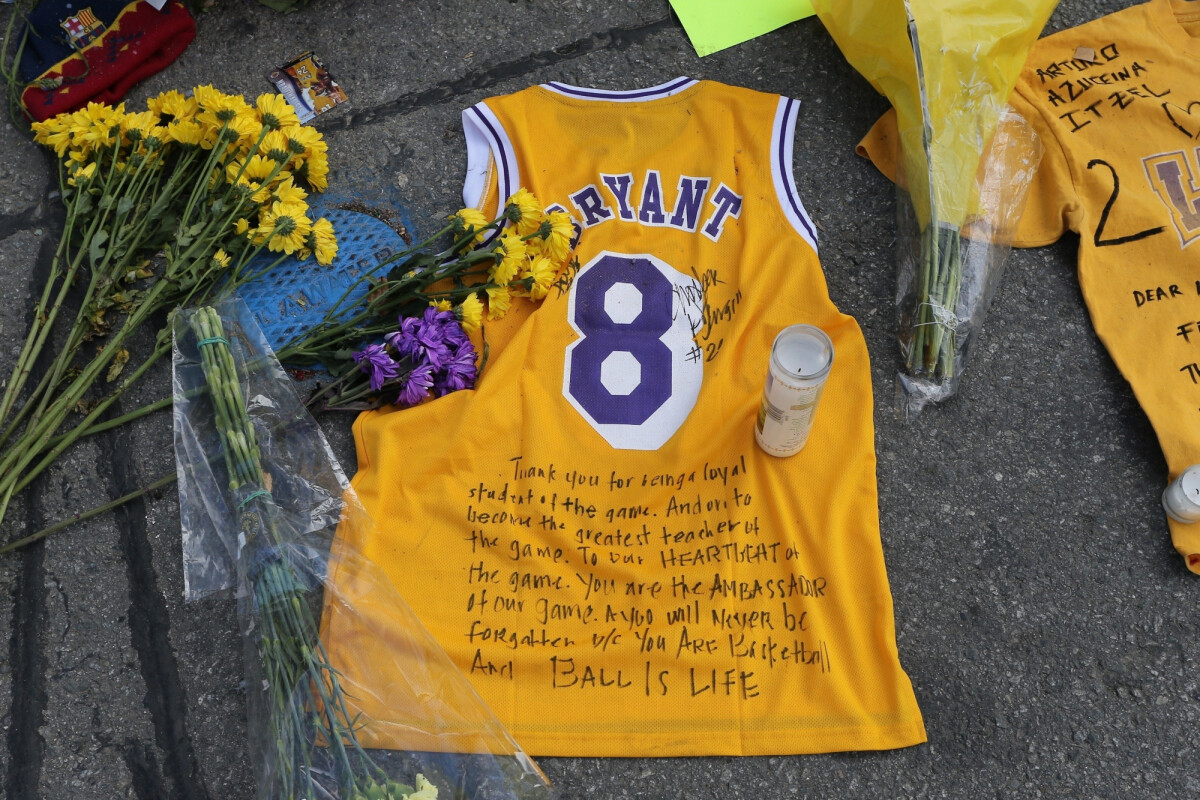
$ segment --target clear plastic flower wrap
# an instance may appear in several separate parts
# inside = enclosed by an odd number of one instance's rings
[[[897,284],[898,336],[905,367],[897,378],[897,407],[905,419],[917,415],[929,402],[940,402],[955,394],[971,347],[981,328],[991,301],[1004,271],[1029,188],[1042,156],[1042,146],[1035,132],[1024,118],[1007,106],[1001,113],[994,133],[983,153],[977,173],[973,207],[962,227],[921,218],[906,187],[905,158],[898,158],[897,182],[898,279]]]
[[[220,591],[236,592],[246,660],[249,747],[261,798],[336,798],[343,800],[459,798],[553,798],[553,793],[540,770],[511,737],[376,565],[333,541],[337,526],[371,526],[324,436],[274,356],[246,306],[236,298],[219,306],[178,311],[173,326],[175,448],[180,491],[186,598],[190,600]],[[331,667],[319,631],[334,623],[371,644],[373,672],[357,682],[349,682]],[[388,698],[386,718],[364,716],[357,703],[382,694]],[[376,739],[404,743],[404,750],[373,749]],[[375,606],[369,624],[355,612],[365,601]]]

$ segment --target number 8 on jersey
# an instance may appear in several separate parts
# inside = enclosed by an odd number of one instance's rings
[[[697,399],[703,376],[702,358],[692,338],[702,323],[703,297],[698,281],[649,254],[629,255],[603,251],[580,270],[573,283],[568,306],[568,321],[579,337],[566,348],[563,391],[570,403],[609,444],[617,449],[655,450],[667,441],[685,421]]]

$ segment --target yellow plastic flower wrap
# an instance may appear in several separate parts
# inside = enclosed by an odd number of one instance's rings
[[[891,101],[895,110],[897,136],[899,341],[906,364],[898,379],[900,409],[907,417],[955,393],[970,343],[982,323],[991,294],[1003,270],[1028,186],[1042,153],[1030,126],[1005,107],[1028,51],[1058,0],[864,0],[856,3],[814,0],[814,10],[850,64]]]
[[[337,528],[366,532],[373,524],[356,497],[323,434],[244,303],[236,297],[216,305],[182,309],[173,318],[174,416],[187,600],[225,591],[236,596],[246,659],[249,750],[258,783],[258,800],[420,800],[486,798],[549,800],[553,795],[544,775],[509,734],[401,596],[380,568],[333,534]],[[320,637],[331,628],[364,659],[350,675],[335,668]]]

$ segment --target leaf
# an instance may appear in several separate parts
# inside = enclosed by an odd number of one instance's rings
[[[121,348],[114,357],[113,361],[110,365],[108,372],[106,376],[106,381],[110,383],[116,380],[120,375],[131,356],[127,348]]]
[[[117,201],[117,215],[126,215],[133,207],[133,202],[129,197],[123,196]]]
[[[411,271],[419,271],[426,268],[435,266],[439,263],[437,258],[434,254],[424,253],[418,253],[403,261],[389,271],[387,276],[389,281],[398,281],[402,279]]]
[[[114,198],[111,194],[104,194],[101,198],[97,206],[102,210],[108,210],[113,206]]]
[[[94,234],[89,244],[88,255],[93,268],[103,259],[104,251],[103,245],[107,242],[109,236],[107,231],[101,230]]]

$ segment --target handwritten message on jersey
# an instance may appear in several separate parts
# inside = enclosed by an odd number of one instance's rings
[[[743,488],[749,470],[745,458],[678,473],[594,474],[576,465],[535,463],[513,456],[510,473],[504,481],[480,482],[463,497],[470,559],[461,576],[467,595],[461,633],[475,650],[468,672],[504,680],[530,681],[549,690],[599,689],[653,696],[697,697],[708,694],[755,698],[774,671],[803,669],[818,677],[838,667],[819,620],[836,587],[807,569],[799,549],[764,527],[757,511],[760,501]],[[589,498],[605,489],[612,502],[602,507],[580,499],[581,487]],[[670,490],[667,501],[645,504],[647,495],[661,496],[663,487]],[[514,660],[517,651],[535,651],[537,658]]]

